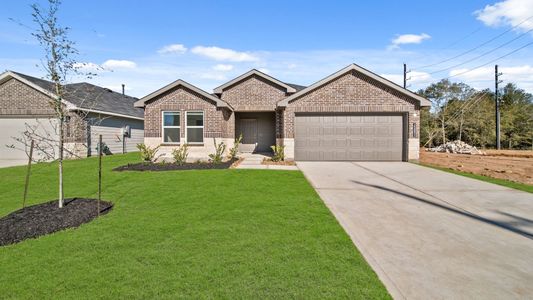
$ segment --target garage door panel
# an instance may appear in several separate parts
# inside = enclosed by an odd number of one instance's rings
[[[403,117],[399,115],[336,115],[318,115],[314,116],[295,116],[295,159],[300,160],[350,160],[354,161],[365,160],[402,161],[403,155]]]

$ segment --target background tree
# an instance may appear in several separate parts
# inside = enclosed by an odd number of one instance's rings
[[[502,143],[510,149],[515,148],[519,149],[530,148],[533,137],[533,97],[530,93],[526,93],[523,89],[519,89],[514,83],[508,83],[503,89],[501,99],[501,133]]]
[[[432,106],[429,112],[432,117],[432,122],[427,124],[431,127],[434,127],[435,120],[438,120],[440,139],[435,133],[427,135],[429,139],[426,143],[432,144],[434,139],[437,139],[436,143],[445,143],[447,139],[447,133],[448,119],[455,119],[457,111],[449,110],[448,104],[455,103],[452,105],[459,109],[470,96],[474,93],[474,89],[463,83],[453,83],[446,79],[440,81],[432,84],[425,89],[418,92],[432,102]],[[461,114],[461,120],[463,117]]]

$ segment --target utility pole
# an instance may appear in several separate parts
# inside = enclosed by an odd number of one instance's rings
[[[498,95],[499,93],[498,89],[500,88],[498,86],[500,82],[499,77],[502,74],[498,72],[498,65],[495,65],[495,111],[496,141],[496,147],[498,150],[501,148],[500,141],[500,104]]]
[[[407,66],[404,62],[403,67],[403,88],[406,89],[407,77]]]

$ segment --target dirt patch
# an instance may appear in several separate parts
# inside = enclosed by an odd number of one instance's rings
[[[505,150],[499,150],[495,152],[497,150],[490,150],[486,151],[486,155],[477,155],[459,154],[441,153],[427,152],[422,150],[420,154],[420,162],[452,169],[486,176],[528,184],[533,184],[533,157],[527,157],[530,154],[522,155],[517,151],[512,150],[507,154]]]
[[[0,246],[17,243],[27,239],[34,238],[69,228],[75,228],[94,219],[98,215],[97,208],[97,200],[93,199],[76,198],[65,199],[65,203],[63,208],[59,208],[57,200],[41,204],[26,207],[1,218],[0,219]],[[100,215],[109,212],[113,205],[111,202],[104,201],[100,201]]]
[[[293,161],[272,161],[271,159],[267,158],[265,158],[262,162],[263,165],[277,165],[290,166],[294,166],[297,164]]]
[[[219,164],[215,164],[207,162],[203,162],[187,163],[180,165],[172,163],[151,163],[141,162],[143,163],[130,164],[113,169],[113,171],[161,171],[184,170],[195,170],[218,169],[227,169],[231,167],[234,163],[238,161],[237,159],[233,160],[230,160]]]

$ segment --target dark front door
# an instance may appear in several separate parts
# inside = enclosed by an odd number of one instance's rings
[[[240,134],[242,134],[242,141],[239,150],[242,152],[251,152],[255,151],[258,143],[258,132],[257,119],[240,119]]]

